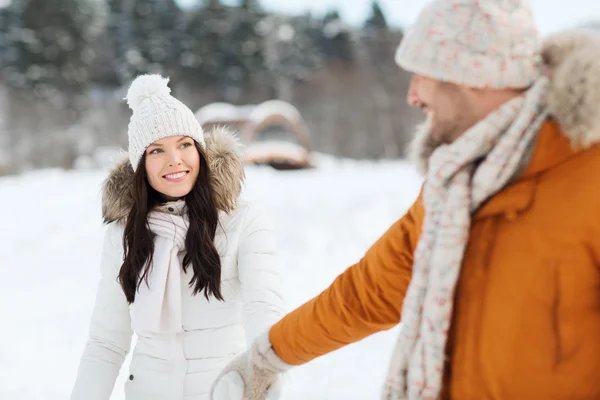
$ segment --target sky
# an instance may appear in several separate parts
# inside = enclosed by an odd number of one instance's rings
[[[587,22],[593,19],[600,20],[600,0],[532,0],[536,20],[542,33],[546,34]],[[260,4],[267,9],[292,14],[297,14],[310,10],[316,14],[321,14],[331,9],[338,9],[345,20],[352,24],[361,24],[370,11],[371,0],[260,0]],[[389,23],[395,26],[406,27],[414,22],[420,10],[427,1],[423,0],[378,0],[385,13]],[[182,5],[189,5],[198,4],[200,0],[176,0]],[[224,3],[235,4],[236,0],[223,0]]]

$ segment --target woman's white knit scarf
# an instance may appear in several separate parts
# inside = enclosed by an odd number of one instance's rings
[[[421,235],[414,255],[413,274],[403,306],[400,333],[392,358],[382,399],[391,400],[408,399],[412,400],[437,399],[441,391],[444,368],[445,350],[452,314],[455,286],[460,272],[464,251],[469,238],[471,216],[483,202],[502,189],[523,165],[525,157],[547,115],[545,100],[549,80],[545,77],[539,79],[524,95],[508,102],[471,128],[452,144],[438,147],[431,156],[423,196],[425,215]]]
[[[132,327],[137,332],[173,333],[182,331],[182,276],[183,272],[182,264],[185,248],[185,240],[189,225],[187,215],[176,215],[158,211],[152,211],[148,218],[148,223],[151,230],[155,235],[152,265],[147,277],[147,282],[141,282],[132,307]]]

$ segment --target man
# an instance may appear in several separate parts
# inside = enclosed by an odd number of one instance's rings
[[[371,247],[362,260],[339,276],[327,290],[283,318],[224,370],[214,386],[213,399],[258,399],[278,397],[280,373],[403,321],[383,392],[383,399],[600,399],[600,181],[600,110],[600,38],[584,32],[561,33],[540,42],[527,0],[435,0],[422,11],[415,26],[402,41],[396,56],[397,63],[414,74],[407,100],[427,112],[427,121],[417,134],[413,149],[426,176],[422,191],[412,208]]]

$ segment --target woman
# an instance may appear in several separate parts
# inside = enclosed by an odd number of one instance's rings
[[[244,174],[242,162],[234,138],[221,128],[206,136],[190,109],[169,94],[168,80],[156,75],[142,75],[133,82],[127,94],[127,101],[133,112],[128,128],[129,144],[128,159],[112,171],[104,186],[103,199],[103,218],[108,225],[101,262],[101,278],[91,322],[89,338],[80,365],[71,400],[108,400],[125,357],[129,350],[133,331],[138,336],[125,388],[126,400],[206,400],[213,380],[233,356],[243,351],[249,343],[284,314],[278,264],[276,260],[273,229],[263,214],[252,204],[239,198]]]

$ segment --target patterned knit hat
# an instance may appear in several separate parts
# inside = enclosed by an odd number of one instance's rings
[[[541,75],[541,41],[533,19],[531,7],[528,0],[434,0],[425,7],[420,14],[414,27],[405,36],[397,50],[395,60],[398,65],[408,71],[440,80],[480,88],[527,88]]]
[[[203,149],[205,145],[203,130],[191,110],[178,100],[170,95],[169,80],[158,75],[141,75],[134,80],[128,91],[126,99],[129,106],[133,111],[128,128],[129,146],[128,151],[131,164],[135,171],[147,147],[159,139],[171,136],[188,136],[198,142]]]

